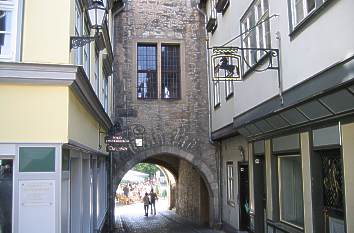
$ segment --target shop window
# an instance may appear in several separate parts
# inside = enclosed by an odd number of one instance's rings
[[[67,149],[63,149],[62,152],[62,171],[69,171],[70,169],[70,151]]]
[[[228,161],[226,164],[227,178],[227,200],[229,204],[234,205],[235,201],[234,186],[234,168],[233,163],[232,161]]]
[[[281,221],[294,225],[303,229],[304,223],[303,193],[302,171],[301,158],[299,155],[289,155],[287,156],[280,156],[278,159],[278,164],[279,168],[278,172],[279,186],[279,193],[280,201],[279,199],[280,209],[280,217]]]
[[[0,60],[14,60],[16,55],[17,41],[18,20],[18,0],[2,0],[0,3]]]
[[[19,168],[20,172],[54,172],[55,170],[55,148],[49,147],[21,147],[19,150]]]
[[[5,159],[0,159],[0,232],[3,233],[10,233],[12,230],[12,200],[13,194],[12,192],[13,188],[13,160]]]
[[[270,21],[266,19],[269,17],[269,5],[268,0],[257,0],[252,3],[250,7],[241,20],[241,30],[243,34],[242,39],[242,44],[243,48],[271,48],[270,25]],[[243,53],[245,65],[248,69],[254,65],[258,63],[265,54],[264,51],[249,50],[245,49]]]

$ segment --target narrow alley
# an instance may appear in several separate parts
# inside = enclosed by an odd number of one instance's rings
[[[116,207],[116,225],[114,233],[182,233],[225,233],[222,231],[218,231],[196,225],[190,222],[186,219],[175,214],[175,211],[166,209],[167,204],[163,200],[157,202],[157,214],[155,215],[144,216],[144,212],[143,208],[142,203],[133,204],[124,206]]]

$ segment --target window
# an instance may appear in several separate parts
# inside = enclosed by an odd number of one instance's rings
[[[157,59],[157,49],[156,45],[138,45],[138,61],[137,63],[138,67],[137,88],[137,97],[140,99],[153,99],[157,98]]]
[[[99,55],[96,51],[95,58],[95,65],[94,82],[94,90],[97,96],[98,98],[99,96],[99,82],[100,74],[99,76],[100,71],[99,56]]]
[[[39,147],[21,147],[19,150],[19,168],[20,172],[54,172],[55,170],[55,148]]]
[[[279,182],[280,212],[280,217],[281,221],[303,228],[304,224],[303,194],[302,169],[301,160],[301,156],[297,155],[290,155],[288,156],[282,156],[278,158],[278,164],[279,168],[278,173]]]
[[[233,163],[232,161],[228,161],[226,164],[227,178],[227,201],[232,204],[234,204],[235,199],[234,188],[234,170]]]
[[[75,36],[83,36],[83,12],[79,2],[77,1],[76,0],[75,9],[75,16],[76,14],[75,23]],[[75,64],[78,65],[82,65],[83,63],[83,49],[84,48],[80,47],[76,50],[75,57]]]
[[[88,78],[90,78],[90,66],[91,62],[90,51],[90,42],[83,47],[83,61],[84,69]],[[85,36],[89,36],[90,34],[90,30],[88,24],[85,24]]]
[[[179,99],[181,94],[180,91],[181,81],[180,60],[180,46],[173,44],[161,44],[161,60],[158,60],[157,53],[160,45],[152,44],[138,44],[137,59],[137,99],[157,99],[159,95],[163,99]],[[158,73],[157,67],[161,67],[161,78]],[[157,84],[161,85],[159,90]]]
[[[105,79],[104,77],[103,93],[103,105],[106,112],[108,112],[108,102],[109,100],[108,101],[109,86],[108,84],[109,80],[107,76]]]
[[[13,60],[16,55],[17,40],[18,16],[18,0],[1,0],[0,3],[0,59],[7,60]]]
[[[213,82],[214,96],[214,107],[216,107],[220,105],[220,83],[219,81],[215,81]]]
[[[271,40],[270,35],[270,23],[267,19],[269,16],[269,7],[268,0],[258,0],[253,2],[250,8],[242,18],[241,23],[241,29],[243,33],[245,33],[242,37],[242,44],[243,48],[270,48],[271,44],[270,43]],[[264,52],[262,51],[248,50],[246,49],[243,54],[246,65],[245,67],[249,67],[254,65],[264,56]]]
[[[13,192],[13,160],[7,159],[1,159],[0,157],[0,188],[1,192],[0,199],[1,207],[0,212],[1,216],[0,225],[0,232],[5,232],[3,233],[11,232],[12,230],[12,212],[13,206],[12,208]]]
[[[162,77],[161,84],[161,98],[167,99],[170,98],[176,99],[180,97],[180,53],[178,45],[162,45],[161,50],[161,73]]]
[[[291,7],[290,5],[291,11],[291,16],[292,30],[310,14],[324,4],[327,0],[291,0]]]
[[[233,81],[225,81],[225,87],[226,99],[230,98],[233,94],[233,87],[234,89]]]
[[[206,26],[207,32],[212,32],[212,33],[216,30],[217,26],[217,13],[216,4],[216,0],[212,0],[210,1],[209,18]]]
[[[107,175],[106,162],[104,158],[100,158],[98,159],[97,176],[97,191],[96,189],[97,195],[97,203],[96,201],[97,207],[97,217],[98,221],[97,222],[97,226],[99,226],[102,222],[104,220],[104,216],[106,212],[107,206]]]

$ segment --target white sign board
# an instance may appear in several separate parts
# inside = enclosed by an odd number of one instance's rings
[[[25,181],[19,181],[19,233],[55,233],[55,180],[27,180]]]

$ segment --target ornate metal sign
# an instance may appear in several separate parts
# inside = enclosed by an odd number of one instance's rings
[[[238,48],[236,47],[215,47],[214,49],[213,47],[212,64],[212,69],[213,81],[242,81],[241,74],[240,70],[241,70],[240,64],[241,58],[241,57],[238,53]]]

